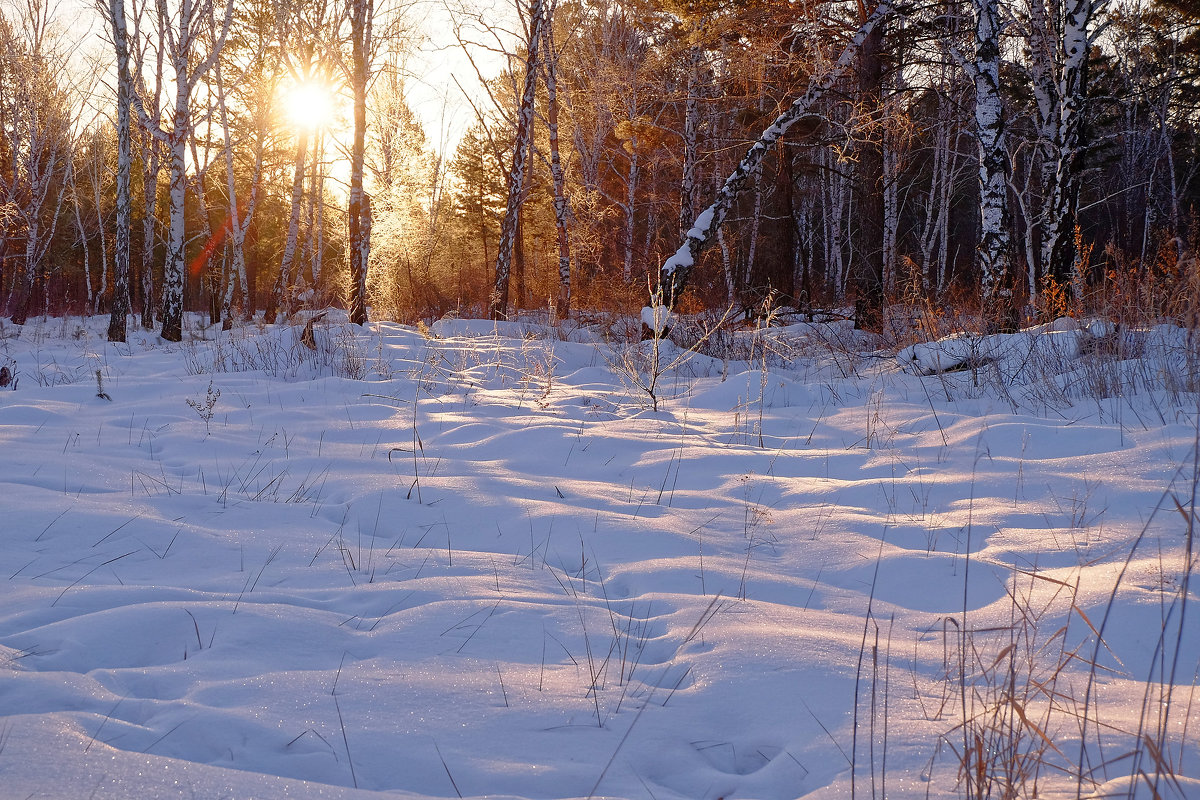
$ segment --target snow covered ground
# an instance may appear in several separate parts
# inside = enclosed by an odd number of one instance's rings
[[[703,345],[741,360],[687,353],[664,341],[654,371],[650,344],[606,344],[595,331],[445,320],[424,331],[382,322],[361,330],[328,318],[315,327],[316,351],[301,345],[301,326],[191,332],[182,346],[137,331],[128,345],[106,344],[103,318],[0,322],[0,361],[17,379],[0,393],[0,798],[502,797],[741,798],[952,796],[1012,784],[1024,795],[1075,796],[1082,764],[1082,795],[1200,797],[1199,630],[1190,541],[1197,471],[1197,354],[1184,333],[1167,327],[1137,334],[1059,325],[1008,338],[921,344],[895,355],[866,352],[842,324],[792,325],[760,335],[719,333]]]

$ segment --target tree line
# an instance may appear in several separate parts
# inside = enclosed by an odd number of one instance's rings
[[[110,313],[110,338],[123,341],[130,313],[171,341],[181,339],[184,311],[199,310],[227,327],[262,312],[270,321],[306,305],[343,304],[358,324],[372,316],[411,320],[453,312],[502,318],[523,309],[583,310],[660,303],[688,310],[733,304],[749,308],[769,297],[800,307],[851,306],[860,327],[879,328],[889,303],[917,301],[980,308],[993,326],[1010,327],[1028,310],[1050,315],[1088,304],[1134,303],[1153,314],[1172,314],[1194,296],[1200,78],[1200,6],[1193,0],[973,0],[934,3],[776,2],[769,0],[518,0],[494,18],[472,4],[447,9],[456,46],[477,65],[478,87],[460,86],[473,120],[451,152],[438,152],[409,104],[407,69],[426,5],[359,0],[95,0],[96,37],[85,37],[46,0],[29,0],[0,7],[0,299],[14,324],[40,313]],[[320,125],[288,116],[287,93],[307,85],[334,94],[340,114]],[[489,76],[482,55],[500,52],[508,66]]]

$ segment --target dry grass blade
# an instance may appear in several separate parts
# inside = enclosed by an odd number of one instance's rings
[[[1041,729],[1040,727],[1026,716],[1024,709],[1021,705],[1014,700],[1010,700],[1010,704],[1013,709],[1023,724],[1035,733],[1053,750],[1061,756],[1066,758],[1065,754],[1061,751]]]

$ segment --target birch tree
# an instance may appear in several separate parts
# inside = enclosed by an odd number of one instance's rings
[[[114,228],[113,291],[107,337],[109,341],[122,342],[126,341],[126,324],[131,309],[129,280],[132,215],[131,175],[132,171],[132,104],[134,84],[130,64],[129,34],[124,0],[100,0],[97,7],[107,27],[116,62],[116,115],[117,161],[115,193],[116,219]]]
[[[260,199],[267,140],[270,134],[273,99],[279,80],[279,60],[269,54],[276,37],[274,20],[267,21],[257,13],[239,27],[236,40],[239,46],[232,62],[240,65],[240,73],[230,85],[225,79],[223,58],[217,60],[213,67],[216,101],[222,133],[227,209],[226,229],[230,262],[224,276],[220,308],[223,330],[231,330],[235,314],[243,319],[253,311],[247,272],[245,249],[246,235]],[[235,150],[238,146],[250,148],[252,163],[250,171],[248,197],[239,189],[235,168]],[[244,109],[243,136],[235,136],[230,104],[232,98]],[[235,307],[234,296],[240,294],[240,304]],[[217,37],[210,25],[210,36]]]
[[[559,286],[557,301],[555,305],[557,317],[564,320],[569,316],[571,301],[571,257],[570,224],[571,212],[565,186],[565,173],[561,160],[559,126],[558,69],[559,57],[554,40],[554,15],[558,0],[550,0],[544,9],[545,19],[542,28],[543,76],[547,93],[547,125],[549,137],[550,165],[554,189],[554,207],[557,235]]]
[[[1008,188],[1010,168],[1004,105],[1000,82],[1001,42],[1001,17],[999,0],[972,0],[974,19],[974,56],[963,61],[975,87],[975,137],[977,141],[980,231],[976,251],[976,264],[980,277],[982,306],[994,310],[1003,327],[1010,328],[1015,324],[1009,318],[1014,311],[1009,275],[1010,271],[1011,242],[1009,222]]]
[[[527,171],[526,166],[531,143],[539,52],[542,42],[542,27],[545,22],[542,0],[530,0],[524,83],[516,115],[517,120],[511,167],[508,177],[508,199],[502,224],[495,269],[495,282],[489,302],[489,315],[492,320],[506,319],[509,291],[509,282],[512,266],[519,219],[520,204],[523,196]]]
[[[848,70],[858,56],[867,38],[892,10],[890,4],[882,3],[865,18],[836,61],[813,74],[806,91],[778,116],[751,147],[721,187],[714,201],[697,216],[678,250],[664,262],[659,271],[659,280],[651,299],[654,304],[671,307],[678,301],[702,252],[710,243],[730,212],[734,201],[748,179],[766,154],[794,123],[810,114],[816,104]]]
[[[10,76],[6,87],[11,93],[4,100],[8,125],[2,126],[6,139],[3,145],[11,162],[10,170],[0,171],[0,195],[7,200],[7,210],[13,215],[23,241],[22,268],[17,274],[17,288],[11,311],[13,324],[24,325],[30,312],[34,288],[42,275],[46,255],[54,236],[65,191],[71,153],[71,129],[74,122],[69,111],[74,105],[61,82],[68,54],[60,49],[50,8],[38,0],[32,0],[25,5],[15,21],[24,34],[16,34],[16,27],[0,14],[0,52]]]
[[[143,34],[141,25],[147,13],[146,0],[139,7],[135,0],[131,21],[127,16],[127,24],[132,23],[131,46],[136,46],[136,56],[132,59],[134,63],[144,66],[152,49],[153,55],[152,89],[147,83],[147,78],[142,69],[137,69],[133,75],[135,86],[133,97],[139,123],[136,131],[141,164],[142,204],[142,234],[140,271],[141,323],[144,330],[153,329],[156,304],[155,298],[154,261],[155,246],[159,240],[157,227],[158,191],[162,166],[165,137],[162,133],[163,111],[161,101],[165,83],[166,33],[160,26],[155,26],[157,35]]]
[[[349,72],[349,81],[353,98],[353,138],[350,157],[350,186],[348,204],[350,286],[350,323],[362,325],[367,321],[366,300],[366,281],[370,250],[371,211],[370,200],[363,187],[367,117],[367,105],[372,63],[376,47],[374,36],[375,8],[374,0],[347,0],[350,32],[351,62]]]
[[[326,89],[330,81],[322,64],[329,54],[337,51],[337,43],[329,38],[340,22],[336,15],[353,13],[353,9],[335,6],[320,0],[318,2],[282,4],[277,7],[277,46],[294,92],[315,98]],[[309,156],[319,132],[312,120],[294,119],[290,121],[296,133],[293,158],[288,227],[276,280],[268,300],[266,315],[269,321],[275,322],[277,310],[290,314],[294,285],[299,280],[298,251],[301,240],[301,223],[305,207],[306,194],[305,187],[310,169]],[[354,88],[354,73],[351,69],[351,84]],[[361,191],[361,173],[358,180]]]
[[[214,0],[180,0],[174,8],[168,7],[168,0],[156,0],[157,25],[164,38],[166,58],[172,69],[175,93],[169,129],[153,128],[150,132],[165,143],[169,160],[169,220],[163,282],[161,336],[168,341],[181,341],[186,268],[185,261],[185,203],[188,181],[186,160],[189,140],[194,128],[192,97],[201,81],[219,57],[231,24],[235,0],[227,0],[217,28],[219,32],[215,40],[207,39],[205,34],[212,30],[211,19],[217,12]]]
[[[1086,149],[1083,125],[1088,93],[1088,60],[1091,48],[1102,29],[1100,21],[1107,0],[1031,0],[1027,0],[1027,22],[1025,33],[1029,56],[1029,77],[1034,100],[1034,113],[1038,134],[1035,169],[1040,175],[1041,197],[1029,220],[1029,229],[1038,228],[1040,233],[1040,265],[1043,276],[1050,277],[1069,291],[1076,272],[1075,231],[1078,216],[1079,178]],[[1036,276],[1031,264],[1030,289],[1036,291]],[[1026,250],[1033,251],[1033,241],[1028,241]],[[1032,198],[1025,201],[1027,206],[1036,202]]]

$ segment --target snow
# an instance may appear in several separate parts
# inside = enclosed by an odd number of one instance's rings
[[[640,317],[642,325],[651,332],[660,333],[673,327],[677,324],[677,316],[666,307],[661,305],[652,307],[648,306],[642,308]]]
[[[1159,742],[1177,772],[1157,786],[1161,798],[1195,797],[1200,780],[1193,691],[1200,633],[1180,598],[1198,599],[1183,564],[1197,441],[1196,351],[1186,333],[1166,325],[1141,332],[1063,323],[1004,337],[962,337],[909,347],[892,359],[859,350],[847,325],[820,323],[725,337],[726,351],[643,359],[648,343],[606,341],[606,330],[445,319],[423,330],[384,322],[357,329],[332,313],[316,324],[316,351],[300,343],[300,327],[253,325],[222,334],[190,320],[181,345],[135,330],[128,345],[104,342],[105,319],[38,319],[19,329],[0,319],[0,364],[15,369],[17,387],[0,392],[0,797],[509,798],[844,798],[884,782],[896,796],[958,797],[964,684],[973,732],[1008,689],[992,669],[1015,651],[1016,694],[1055,679],[1060,704],[1024,695],[1023,711],[1069,760],[1080,751],[1079,707],[1090,690],[1093,716],[1083,736],[1091,766],[1135,748],[1139,721],[1169,730]],[[1155,775],[1154,759],[1110,759],[1083,790],[1153,796],[1135,774]],[[659,412],[624,371],[673,365],[659,380]],[[1075,795],[1075,782],[1047,766],[1038,779],[1044,796]],[[1063,762],[1027,727],[1017,746]],[[1084,340],[1114,341],[1131,355],[1107,360]],[[1089,690],[1087,660],[1102,666]]]

